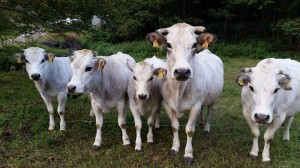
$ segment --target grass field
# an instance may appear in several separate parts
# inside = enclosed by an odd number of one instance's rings
[[[133,118],[129,110],[127,110],[127,131],[130,137],[131,146],[122,146],[121,132],[117,123],[117,116],[115,110],[108,114],[104,115],[102,150],[94,150],[92,146],[96,132],[95,125],[95,118],[89,117],[90,103],[87,96],[82,96],[77,99],[68,98],[66,113],[67,131],[59,131],[59,118],[56,113],[56,126],[55,131],[48,131],[48,115],[46,107],[26,72],[0,72],[0,167],[184,167],[183,160],[184,149],[186,140],[185,129],[188,113],[180,120],[180,140],[181,144],[180,153],[173,158],[169,156],[173,135],[169,120],[163,109],[160,118],[162,127],[158,130],[154,130],[154,144],[150,145],[146,143],[147,125],[143,122],[142,135],[142,152],[134,152],[135,132]],[[263,133],[259,139],[260,154],[258,160],[251,160],[248,155],[251,149],[252,141],[250,129],[242,116],[240,98],[240,89],[235,83],[236,76],[240,74],[239,69],[244,67],[253,66],[260,60],[244,58],[222,58],[225,65],[225,84],[222,95],[217,101],[212,120],[212,127],[210,135],[205,135],[202,129],[198,123],[193,139],[194,156],[196,160],[194,167],[300,167],[300,117],[296,115],[291,128],[291,137],[289,142],[283,141],[282,138],[284,130],[282,126],[276,133],[270,149],[272,164],[265,164],[261,162],[261,152],[263,148]],[[145,123],[146,117],[142,118]]]

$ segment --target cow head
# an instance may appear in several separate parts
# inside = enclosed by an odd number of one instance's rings
[[[216,36],[212,34],[208,33],[203,33],[205,30],[205,28],[201,26],[191,26],[187,24],[183,23],[179,23],[172,26],[172,27],[160,29],[155,32],[149,33],[146,37],[152,44],[155,47],[162,48],[166,46],[168,51],[167,54],[167,62],[168,70],[171,74],[171,78],[174,78],[179,81],[184,81],[190,78],[193,78],[193,72],[192,65],[194,61],[197,50],[201,49],[205,49],[216,41]]]
[[[47,73],[51,73],[47,71],[47,66],[54,61],[55,56],[54,55],[50,53],[46,53],[46,52],[44,49],[36,47],[31,47],[29,48],[24,50],[24,54],[18,55],[16,55],[16,59],[18,63],[21,62],[21,63],[25,61],[26,63],[26,69],[30,78],[31,79],[37,81],[42,79],[46,72]]]
[[[148,99],[149,97],[152,86],[153,81],[156,77],[160,78],[164,77],[167,73],[167,70],[163,68],[155,68],[149,63],[144,61],[139,63],[134,63],[129,60],[128,59],[127,64],[129,68],[133,73],[133,79],[134,85],[136,92],[136,98],[141,99]]]
[[[100,81],[95,78],[101,78],[101,76],[97,75],[98,71],[102,71],[106,63],[105,59],[101,57],[97,56],[97,53],[91,50],[83,49],[82,50],[74,51],[73,53],[74,55],[70,57],[71,64],[71,68],[73,72],[73,75],[71,81],[67,84],[67,88],[70,93],[74,93],[78,94],[85,93],[90,93],[93,88],[93,86],[97,86],[97,85],[96,81]]]
[[[256,67],[252,68],[248,68],[242,69],[240,70],[247,73],[241,75],[237,77],[236,82],[239,86],[243,87],[242,92],[242,97],[247,97],[247,102],[242,103],[250,103],[251,109],[251,119],[255,122],[260,124],[267,123],[271,123],[273,120],[273,116],[276,111],[276,106],[280,104],[285,101],[282,95],[285,91],[293,90],[290,84],[291,78],[288,74],[286,74],[282,71],[277,70],[265,67]]]

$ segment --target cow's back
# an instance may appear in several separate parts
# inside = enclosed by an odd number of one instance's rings
[[[200,58],[198,60],[198,65],[200,66],[197,66],[198,70],[202,71],[203,77],[203,79],[199,79],[203,82],[205,82],[205,88],[204,95],[205,93],[204,101],[203,105],[208,105],[214,102],[220,95],[222,91],[223,87],[223,81],[224,69],[223,64],[220,58],[215,55],[208,50],[204,50],[196,55],[196,57]]]

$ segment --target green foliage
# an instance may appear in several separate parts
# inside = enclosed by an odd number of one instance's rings
[[[295,18],[297,19],[288,19],[282,20],[277,23],[276,28],[278,28],[282,31],[283,31],[285,35],[290,36],[295,36],[299,38],[300,38],[300,18]]]

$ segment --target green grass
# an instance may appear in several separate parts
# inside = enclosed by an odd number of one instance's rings
[[[132,144],[128,146],[122,146],[121,132],[118,126],[116,110],[104,115],[103,139],[102,150],[92,150],[95,134],[95,119],[89,117],[90,103],[87,96],[82,96],[77,99],[68,98],[66,111],[67,131],[59,131],[59,118],[56,113],[56,126],[55,131],[48,131],[48,116],[46,108],[33,83],[25,72],[0,72],[0,163],[0,167],[116,167],[186,167],[183,163],[183,157],[186,138],[184,126],[179,127],[181,145],[179,154],[172,159],[169,155],[173,136],[170,122],[163,109],[160,116],[162,127],[158,130],[154,130],[154,145],[146,144],[147,127],[144,122],[142,130],[142,152],[134,152],[135,132],[133,118],[129,110],[127,117],[127,130]],[[263,132],[259,139],[260,154],[258,160],[251,160],[248,156],[252,145],[251,132],[242,115],[240,97],[240,88],[234,82],[236,77],[240,74],[239,69],[243,67],[253,66],[260,60],[243,57],[234,58],[223,57],[225,68],[225,84],[223,92],[216,104],[212,120],[212,129],[210,135],[205,135],[198,123],[193,139],[193,148],[196,161],[195,167],[300,167],[300,117],[296,116],[291,128],[291,138],[289,142],[282,141],[283,127],[276,132],[274,140],[271,145],[271,152],[272,165],[267,165],[261,162],[261,152],[263,148]],[[139,54],[143,55],[138,60],[151,55],[156,50],[146,49],[150,54],[142,54],[142,49],[134,48],[138,42],[128,43],[126,47],[119,45],[111,46],[115,49],[127,48],[126,52]],[[181,125],[186,125],[188,113],[179,121]],[[146,116],[142,120],[146,122]],[[97,51],[101,51],[100,46]]]

